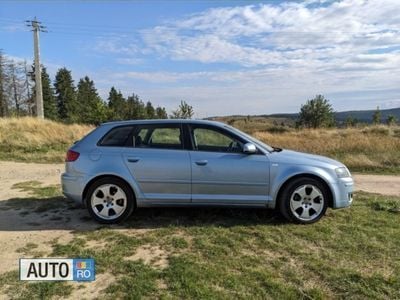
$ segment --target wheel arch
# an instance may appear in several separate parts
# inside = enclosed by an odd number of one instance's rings
[[[134,188],[132,186],[129,182],[122,177],[116,175],[110,174],[101,174],[103,175],[99,175],[93,178],[86,184],[84,189],[82,193],[82,204],[85,205],[85,201],[87,194],[88,191],[91,185],[97,181],[103,178],[109,177],[117,179],[123,181],[130,189],[133,195],[134,199],[134,204],[136,208],[137,204],[137,195]]]
[[[280,198],[282,193],[291,181],[301,178],[309,178],[317,180],[322,184],[323,184],[328,192],[328,207],[332,208],[333,206],[333,193],[331,188],[325,179],[321,177],[314,174],[306,173],[300,173],[286,179],[282,185],[280,187],[277,194],[276,195],[276,203],[275,207],[278,207],[279,205]]]

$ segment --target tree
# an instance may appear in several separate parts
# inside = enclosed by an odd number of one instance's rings
[[[56,120],[58,119],[58,115],[56,99],[54,94],[54,90],[51,85],[51,81],[49,76],[45,67],[42,67],[41,76],[42,82],[43,104],[44,113],[44,117],[52,120]]]
[[[35,108],[36,110],[35,104],[35,100],[32,93],[33,89],[33,87],[31,90],[31,85],[33,74],[32,70],[33,68],[33,64],[30,69],[28,69],[28,65],[25,59],[24,61],[24,75],[25,80],[24,84],[26,89],[26,96],[27,114],[33,116],[35,113]],[[55,102],[55,97],[54,100]],[[56,113],[57,115],[57,110]]]
[[[17,76],[16,68],[13,62],[9,65],[11,72],[11,84],[12,94],[15,106],[16,111],[16,115],[19,116],[20,114],[20,102],[19,89],[19,85],[18,83],[19,79]]]
[[[155,110],[151,102],[149,100],[146,104],[145,110],[146,112],[146,118],[149,119],[154,119],[156,116]]]
[[[140,100],[139,96],[133,93],[131,97],[130,95],[127,100],[126,119],[134,119],[132,120],[141,119],[145,119],[146,117],[146,111],[144,103]]]
[[[109,111],[111,120],[122,120],[125,118],[126,112],[126,108],[127,104],[125,99],[120,91],[116,92],[118,91],[113,87],[112,87],[109,93],[108,102]]]
[[[78,84],[77,99],[78,104],[79,102],[80,111],[79,115],[78,122],[98,125],[106,120],[107,116],[107,109],[103,101],[98,94],[93,81],[87,76],[86,76],[80,80]]]
[[[29,85],[27,85],[27,71],[26,64],[21,61],[16,61],[4,55],[0,51],[0,117],[12,116],[13,115],[19,116],[26,115],[29,111],[28,103],[30,94]]]
[[[387,124],[388,126],[392,126],[396,124],[397,122],[397,118],[393,115],[389,115],[387,118]]]
[[[314,99],[309,100],[303,105],[301,107],[299,115],[298,124],[299,126],[303,126],[307,128],[311,128],[328,127],[333,126],[334,122],[334,114],[333,109],[331,105],[328,100],[321,95],[317,95]]]
[[[64,121],[71,122],[77,122],[79,119],[79,115],[80,107],[77,101],[75,88],[72,77],[71,72],[65,68],[60,68],[56,75],[54,84],[56,93],[58,112],[59,118]]]
[[[4,117],[7,116],[8,112],[8,105],[5,90],[6,81],[5,74],[5,68],[4,70],[5,64],[5,59],[3,54],[0,49],[0,117]]]
[[[163,107],[157,107],[156,110],[156,118],[159,119],[168,119],[168,115],[166,109]]]
[[[54,89],[52,87],[50,78],[45,67],[42,66],[41,76],[42,82],[43,105],[44,113],[44,117],[53,120],[58,120],[58,114],[56,98],[54,93]],[[33,64],[31,74],[32,80],[35,84],[32,89],[32,97],[34,98],[36,94],[36,84],[34,76],[35,67]]]
[[[381,112],[379,108],[379,106],[377,106],[377,108],[373,115],[373,124],[375,124],[376,125],[381,123]]]
[[[28,100],[27,95],[29,91],[25,83],[26,81],[26,74],[24,64],[21,62],[17,62],[13,60],[8,60],[8,62],[6,65],[6,73],[7,71],[6,80],[6,93],[9,100],[7,102],[12,105],[9,110],[9,114],[19,116],[26,115],[28,110],[27,108]]]
[[[346,118],[346,126],[349,127],[353,127],[357,125],[358,121],[357,119],[350,115]]]
[[[176,119],[190,119],[193,117],[194,113],[193,107],[188,104],[184,101],[181,101],[180,105],[179,105],[178,109],[172,112],[171,118]]]

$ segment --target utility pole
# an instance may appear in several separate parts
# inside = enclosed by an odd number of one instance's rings
[[[40,53],[39,50],[39,32],[46,32],[46,27],[41,25],[41,22],[37,21],[35,16],[34,20],[30,20],[26,21],[28,27],[32,27],[34,42],[34,56],[35,76],[35,80],[36,102],[36,117],[44,119],[43,99],[43,95],[41,77]]]

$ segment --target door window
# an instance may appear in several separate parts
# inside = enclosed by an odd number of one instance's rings
[[[235,152],[237,153],[242,152],[243,146],[241,142],[227,134],[220,132],[220,131],[208,128],[194,128],[192,132],[194,143],[194,148],[200,151],[223,152]]]
[[[134,147],[139,148],[150,148],[173,149],[183,149],[182,135],[181,128],[179,124],[166,127],[161,125],[157,126],[152,125],[139,127],[133,137],[134,143]]]

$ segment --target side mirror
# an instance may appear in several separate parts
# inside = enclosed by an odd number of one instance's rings
[[[251,143],[246,143],[245,145],[244,143],[243,149],[243,153],[249,154],[253,154],[257,152],[257,149],[255,145]]]

